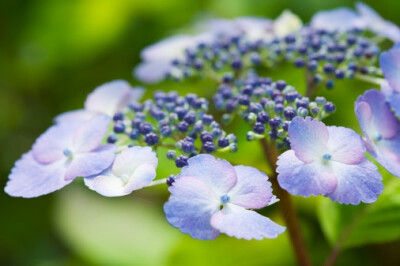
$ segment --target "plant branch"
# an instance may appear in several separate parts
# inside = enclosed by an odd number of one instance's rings
[[[274,144],[275,143],[269,143],[264,139],[260,140],[263,149],[264,155],[270,166],[273,173],[270,179],[274,191],[279,200],[279,205],[289,233],[293,250],[297,259],[298,265],[304,266],[308,266],[312,265],[306,247],[305,242],[302,235],[300,225],[297,216],[295,208],[292,201],[289,193],[280,187],[277,180],[276,167],[278,152]]]

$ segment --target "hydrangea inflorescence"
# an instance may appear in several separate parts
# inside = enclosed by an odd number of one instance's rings
[[[150,99],[140,100],[145,89],[131,86],[127,81],[117,80],[100,86],[86,98],[85,108],[56,116],[55,124],[39,137],[30,151],[17,161],[10,175],[5,191],[11,196],[36,197],[58,190],[79,177],[83,177],[85,185],[104,196],[123,196],[147,186],[167,184],[171,195],[164,208],[168,223],[197,239],[215,239],[221,232],[237,238],[252,239],[275,238],[286,229],[251,209],[260,209],[280,201],[272,194],[272,186],[280,197],[285,197],[284,189],[291,194],[307,197],[321,195],[343,204],[374,203],[383,190],[382,177],[377,168],[364,154],[368,153],[394,176],[400,177],[400,47],[397,43],[389,51],[381,53],[378,40],[383,37],[393,41],[400,41],[400,31],[396,25],[383,19],[365,4],[357,3],[357,11],[346,8],[318,12],[308,25],[303,26],[299,18],[287,10],[275,20],[260,18],[243,17],[231,20],[217,19],[202,24],[203,31],[196,35],[179,35],[168,38],[145,49],[142,53],[143,62],[135,70],[136,77],[150,84],[168,78],[178,81],[195,76],[218,81],[211,102],[217,112],[210,114],[208,100],[193,93],[182,95],[175,91],[156,91]],[[336,111],[336,105],[323,97],[315,95],[319,87],[334,88],[336,79],[355,78],[380,85],[382,90],[368,90],[355,101],[355,113],[363,134],[363,138],[350,128],[326,125],[321,121]],[[237,151],[239,143],[235,134],[224,132],[224,125],[235,122],[237,115],[250,126],[246,136],[247,141],[260,140],[271,172],[271,178],[253,167],[240,165],[236,166],[214,156]],[[274,80],[258,74],[287,63],[304,70],[307,87],[304,94],[283,80]],[[155,181],[159,147],[166,151],[166,155],[181,172]]]

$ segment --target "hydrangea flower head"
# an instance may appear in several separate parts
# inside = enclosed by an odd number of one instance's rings
[[[158,162],[156,155],[150,147],[141,147],[137,146],[126,149],[116,156],[115,160],[111,168],[107,169],[105,172],[97,176],[86,178],[84,179],[86,186],[102,195],[111,197],[116,196],[122,196],[130,194],[133,190],[137,190],[150,184],[156,175],[156,170]]]
[[[366,159],[364,155],[365,151],[364,145],[360,136],[350,129],[342,127],[326,126],[320,121],[308,117],[304,119],[300,117],[296,117],[291,123],[289,127],[289,136],[292,149],[282,154],[279,158],[277,164],[278,179],[280,186],[292,194],[299,195],[307,197],[311,195],[321,195],[326,196],[340,203],[357,205],[361,202],[370,203],[376,201],[377,197],[383,190],[382,178],[377,170],[376,166]]]
[[[77,110],[64,113],[56,117],[56,122],[59,123],[67,121],[87,120],[99,114],[104,114],[111,117],[118,111],[119,111],[131,103],[137,102],[142,96],[144,92],[143,88],[139,87],[133,87],[127,82],[123,80],[116,80],[104,84],[98,87],[91,93],[87,97],[84,105],[84,109]]]
[[[388,83],[382,85],[382,91],[386,96],[387,100],[394,111],[395,111],[396,115],[400,116],[400,44],[396,44],[393,48],[388,51],[382,53],[380,57],[380,66],[382,70],[384,76]]]
[[[101,142],[107,130],[110,119],[107,115],[99,115],[85,122],[81,122],[77,121],[58,124],[51,127],[37,139],[31,151],[26,154],[17,162],[10,175],[5,191],[12,196],[29,197],[35,197],[50,193],[63,187],[68,184],[76,177],[87,177],[100,173],[111,165],[114,159],[115,148],[114,145],[100,145]]]
[[[272,193],[271,185],[266,175],[254,168],[245,166],[233,166],[226,161],[217,159],[210,155],[199,155],[189,159],[188,164],[177,177],[170,189],[171,195],[169,201],[163,206],[168,222],[175,227],[197,239],[215,239],[221,232],[237,238],[252,239],[274,238],[284,231],[284,227],[278,225],[267,218],[249,209],[258,209],[274,203],[276,199]]]
[[[364,95],[360,96],[355,104],[355,111],[362,130],[365,136],[365,140],[367,149],[379,163],[395,176],[400,177],[400,124],[395,115],[391,112],[389,104],[385,100],[384,94],[376,90],[371,90],[364,93]]]

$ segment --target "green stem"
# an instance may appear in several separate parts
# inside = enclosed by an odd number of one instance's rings
[[[313,74],[307,71],[306,72],[306,89],[305,96],[309,98],[311,100],[313,100],[315,94],[318,89],[318,84],[317,84],[313,81],[314,79]]]
[[[385,83],[385,80],[381,78],[374,77],[366,75],[358,74],[357,73],[354,77],[359,80],[371,83],[377,85],[381,86],[382,85]]]
[[[260,140],[263,150],[266,159],[273,172],[272,176],[270,178],[273,188],[274,192],[280,201],[279,200],[279,205],[288,230],[291,242],[297,261],[298,265],[303,266],[308,266],[312,265],[306,247],[305,242],[302,235],[300,226],[296,211],[292,201],[289,193],[280,187],[277,178],[276,169],[276,165],[278,153],[274,143],[269,143],[264,139]]]
[[[167,178],[162,178],[164,179],[161,179],[153,181],[148,185],[145,187],[148,187],[162,184],[166,184]]]

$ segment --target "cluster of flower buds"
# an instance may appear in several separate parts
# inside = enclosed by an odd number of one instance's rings
[[[233,152],[237,150],[236,137],[231,134],[227,135],[221,128],[218,122],[215,121],[212,115],[207,114],[208,106],[208,101],[193,94],[189,94],[184,97],[179,96],[177,92],[173,91],[167,93],[158,91],[153,94],[153,99],[145,101],[144,103],[134,103],[124,110],[114,114],[113,119],[113,133],[107,136],[108,143],[132,146],[158,146],[172,148],[167,153],[167,158],[175,161],[176,167],[182,167],[187,165],[187,159],[200,153],[212,153],[217,151],[222,152],[229,151]]]
[[[278,148],[290,148],[287,132],[290,122],[297,116],[305,117],[311,116],[319,120],[321,120],[335,111],[335,105],[327,100],[323,97],[318,97],[313,101],[306,97],[304,97],[293,87],[287,84],[282,80],[274,82],[269,78],[258,77],[255,73],[250,72],[245,79],[232,82],[225,78],[226,82],[221,85],[214,97],[214,104],[217,109],[226,112],[223,116],[223,121],[227,122],[231,121],[234,115],[238,114],[248,123],[252,126],[252,130],[248,132],[247,137],[248,141],[268,137],[276,142]]]

